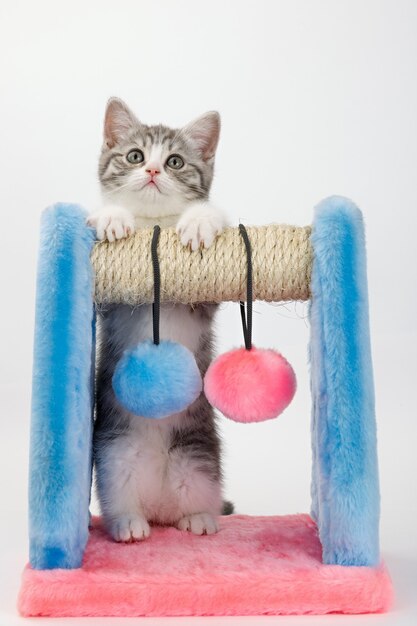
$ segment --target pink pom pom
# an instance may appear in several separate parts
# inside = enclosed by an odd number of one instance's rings
[[[271,349],[259,349],[252,347],[250,351],[243,348],[235,349],[220,356],[209,367],[204,380],[204,391],[209,402],[227,417],[237,422],[256,422],[275,418],[286,408],[293,398],[296,388],[296,378],[292,367],[280,353]]]

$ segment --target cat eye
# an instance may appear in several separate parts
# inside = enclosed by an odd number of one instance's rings
[[[144,160],[144,155],[142,151],[137,149],[133,149],[135,150],[131,150],[127,155],[126,158],[129,163],[135,164],[142,163]]]
[[[179,155],[175,154],[173,154],[168,158],[166,163],[169,168],[173,169],[177,169],[175,170],[181,169],[184,165],[184,161]]]

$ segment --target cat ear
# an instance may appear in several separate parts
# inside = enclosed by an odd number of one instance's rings
[[[111,148],[126,135],[127,131],[134,126],[140,125],[138,120],[128,107],[121,99],[115,98],[111,98],[107,104],[104,123],[104,141],[106,146]]]
[[[220,130],[220,116],[218,112],[214,111],[210,111],[194,120],[182,129],[182,133],[194,143],[201,154],[204,161],[214,158],[219,138]]]

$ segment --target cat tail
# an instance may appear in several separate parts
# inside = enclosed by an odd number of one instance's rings
[[[233,503],[229,501],[225,500],[224,500],[222,504],[222,510],[221,514],[224,515],[230,515],[234,513],[235,508]]]

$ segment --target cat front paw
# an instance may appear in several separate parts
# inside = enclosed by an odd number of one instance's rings
[[[97,239],[102,240],[107,240],[110,242],[130,236],[135,231],[135,221],[133,215],[127,210],[121,207],[115,206],[107,206],[91,214],[87,219],[87,225],[96,229]]]
[[[208,513],[198,513],[185,516],[177,522],[177,528],[180,530],[189,531],[197,535],[209,535],[217,533],[219,529],[217,521],[215,517]]]
[[[115,541],[129,543],[144,540],[150,536],[150,527],[146,519],[142,516],[130,515],[123,515],[111,521],[107,526],[111,535]]]
[[[216,208],[206,202],[200,202],[194,204],[183,212],[176,226],[176,230],[181,242],[185,246],[190,246],[191,250],[195,251],[202,247],[209,248],[213,243],[216,237],[222,232],[226,225],[225,215]]]

